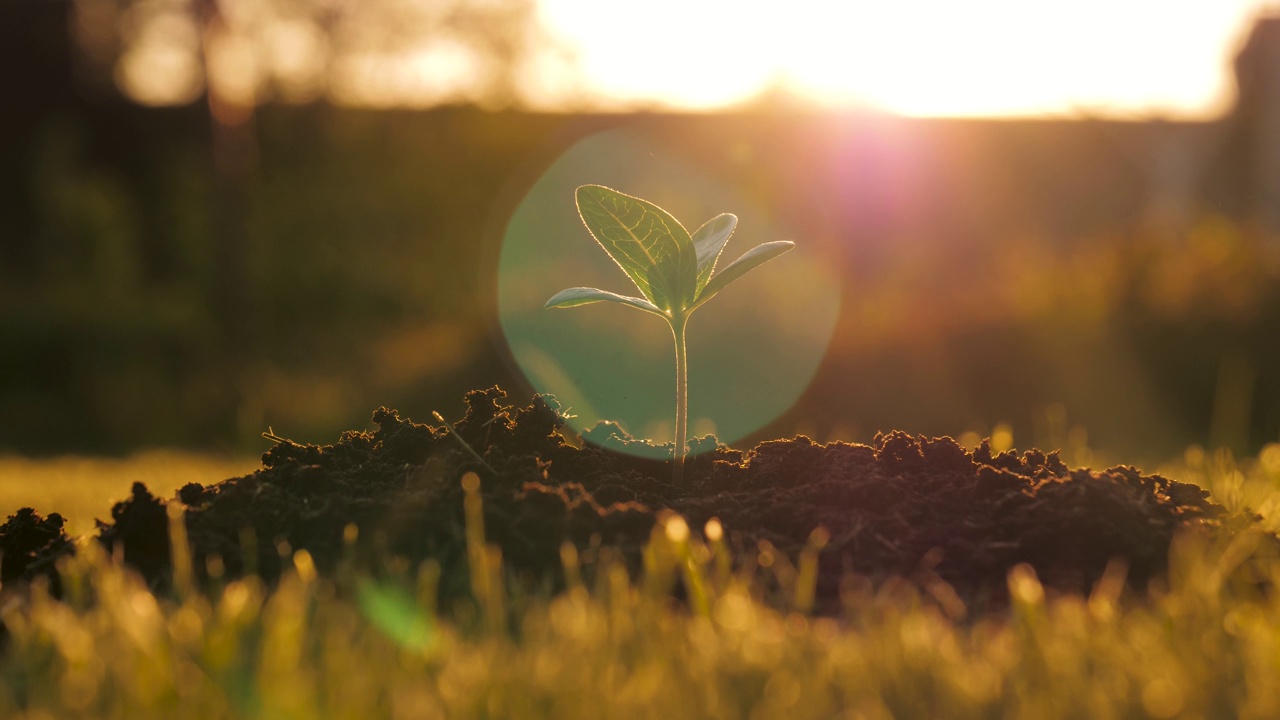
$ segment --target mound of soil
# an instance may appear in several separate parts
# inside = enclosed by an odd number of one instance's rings
[[[0,526],[0,589],[17,583],[29,581],[38,576],[48,577],[51,581],[51,590],[59,592],[58,578],[55,565],[59,558],[73,552],[73,543],[64,531],[64,519],[59,513],[52,513],[43,518],[31,508],[22,508]]]
[[[594,445],[572,447],[559,432],[562,422],[554,399],[542,397],[519,409],[503,405],[505,393],[497,388],[467,393],[468,410],[454,430],[409,422],[384,407],[373,414],[377,432],[347,432],[332,446],[280,442],[263,455],[263,470],[206,487],[188,484],[173,502],[185,503],[187,531],[199,570],[215,555],[229,575],[252,571],[274,579],[291,549],[307,548],[321,571],[331,571],[342,562],[385,562],[385,557],[436,558],[444,569],[444,592],[466,592],[462,474],[472,470],[481,476],[487,539],[501,546],[508,568],[538,586],[559,584],[561,542],[613,544],[634,564],[661,511],[675,511],[697,530],[716,517],[738,548],[754,548],[764,540],[794,558],[817,526],[825,527],[831,538],[820,558],[819,601],[833,608],[841,579],[851,571],[871,577],[942,578],[968,600],[1000,602],[1010,567],[1028,562],[1048,587],[1067,592],[1088,591],[1114,556],[1127,561],[1129,582],[1138,587],[1164,572],[1171,540],[1178,531],[1229,532],[1251,522],[1210,502],[1202,489],[1122,466],[1100,471],[1067,468],[1054,453],[992,454],[986,444],[970,452],[948,438],[928,439],[897,432],[879,435],[872,446],[838,443],[819,445],[804,437],[766,442],[744,453],[702,439],[704,452],[687,462],[683,484],[672,484],[669,464]],[[169,566],[166,505],[138,483],[131,498],[115,506],[111,523],[100,523],[99,538],[155,583],[163,583]],[[632,441],[607,426],[587,435],[617,447]],[[344,543],[344,529],[357,526],[359,542]]]

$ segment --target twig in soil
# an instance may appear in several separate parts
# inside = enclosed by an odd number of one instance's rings
[[[470,444],[466,442],[451,424],[437,411],[432,411],[432,415],[443,424],[449,434],[453,436],[471,456],[491,472],[497,474],[496,470],[486,462],[482,456],[472,448]]]
[[[282,443],[299,444],[289,439],[275,434],[273,429],[270,425],[267,431],[261,433],[261,436],[278,444]]]

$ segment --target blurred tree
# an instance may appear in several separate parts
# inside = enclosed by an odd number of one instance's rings
[[[252,203],[248,196],[258,168],[259,150],[255,115],[258,104],[270,101],[296,103],[327,99],[345,104],[472,103],[496,108],[518,102],[522,62],[539,48],[555,47],[537,25],[533,0],[365,0],[361,3],[314,0],[75,0],[71,23],[79,78],[93,93],[106,94],[112,86],[132,101],[153,106],[189,104],[203,97],[209,114],[210,148],[214,173],[212,218],[215,237],[209,303],[218,335],[215,345],[224,356],[215,383],[225,389],[220,426],[244,424],[243,405],[256,388],[249,360],[268,328],[262,326],[262,308],[256,306],[250,264],[258,256],[248,226]]]
[[[223,122],[234,122],[246,109],[264,101],[307,102],[326,97],[345,104],[425,106],[460,102],[500,108],[521,102],[526,66],[549,54],[567,58],[567,51],[539,24],[534,0],[365,0],[356,3],[333,0],[75,0],[73,26],[84,77],[101,87],[112,84],[134,101],[150,105],[185,104],[206,93],[213,111]]]
[[[1280,416],[1280,258],[1273,237],[1247,228],[1247,209],[1218,199],[1247,198],[1249,185],[1178,170],[1154,188],[1166,143],[1212,159],[1222,127],[1215,123],[933,120],[755,111],[696,116],[586,117],[491,109],[525,102],[527,61],[542,52],[530,1],[317,3],[270,0],[15,0],[0,3],[0,67],[21,69],[0,76],[0,450],[113,452],[150,444],[259,446],[255,434],[269,424],[299,439],[326,440],[386,402],[417,418],[458,407],[460,390],[509,379],[485,333],[486,240],[502,234],[504,206],[570,142],[618,123],[646,125],[680,156],[743,189],[750,202],[784,217],[807,249],[824,251],[847,281],[840,330],[808,395],[770,434],[801,430],[866,439],[876,427],[942,434],[1010,421],[1021,438],[1030,407],[1061,403],[1101,446],[1142,449],[1146,458],[1209,438],[1210,419],[1239,446],[1275,440]],[[1162,191],[1187,217],[1169,225],[1140,220]],[[1241,133],[1223,163],[1246,168],[1256,134]],[[423,113],[416,104],[453,103]]]

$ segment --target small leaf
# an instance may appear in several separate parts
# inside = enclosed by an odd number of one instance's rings
[[[692,236],[698,263],[698,280],[697,284],[699,292],[704,288],[711,276],[719,256],[736,227],[738,217],[729,213],[723,213],[704,223]]]
[[[756,267],[794,248],[794,243],[790,241],[776,241],[762,244],[752,249],[714,275],[703,289],[694,306],[701,305],[723,289],[730,283]]]
[[[583,185],[576,190],[576,202],[582,220],[597,241],[632,280],[645,298],[662,310],[688,306],[697,295],[697,257],[690,234],[665,210],[647,201],[599,185]]]
[[[376,628],[402,647],[420,649],[432,645],[436,634],[432,616],[425,612],[413,596],[398,587],[361,580],[357,587],[357,604],[362,614]]]
[[[575,287],[561,291],[548,300],[543,309],[558,308],[565,308],[605,301],[628,305],[666,317],[660,309],[645,299],[626,296],[595,288],[581,287]]]

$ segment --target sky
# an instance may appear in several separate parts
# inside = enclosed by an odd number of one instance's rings
[[[873,108],[913,116],[1101,115],[1110,116],[1204,118],[1226,111],[1235,97],[1230,63],[1256,16],[1280,10],[1275,0],[828,0],[647,0],[638,4],[592,0],[539,0],[539,14],[550,31],[570,48],[580,62],[574,82],[596,103],[620,109],[639,106],[709,109],[739,104],[765,91],[780,91],[824,106]],[[552,72],[539,79],[547,90],[530,102],[554,106],[558,101],[555,89],[574,84]]]

